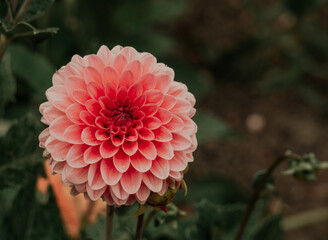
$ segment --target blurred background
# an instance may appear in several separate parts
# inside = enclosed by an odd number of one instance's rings
[[[189,202],[197,202],[205,198],[216,204],[229,204],[245,201],[251,192],[253,175],[260,169],[264,169],[288,148],[296,152],[315,152],[319,160],[328,160],[328,0],[322,0],[151,0],[89,1],[67,0],[56,0],[44,15],[30,22],[37,28],[58,27],[58,33],[43,42],[23,38],[15,40],[9,45],[3,60],[11,64],[11,78],[0,79],[1,105],[0,135],[4,136],[12,125],[26,115],[40,117],[37,106],[46,99],[44,93],[51,84],[51,77],[55,70],[68,63],[74,54],[82,55],[95,53],[103,43],[111,48],[116,45],[131,46],[142,52],[146,51],[155,55],[159,61],[175,69],[175,80],[185,82],[197,99],[195,120],[199,127],[198,137],[199,147],[195,154],[195,161],[191,164],[186,178],[189,188],[189,197],[178,196],[178,202],[185,211],[192,212]],[[275,179],[279,195],[267,194],[269,211],[276,213],[283,209],[285,233],[285,240],[327,240],[328,232],[328,175],[322,172],[315,183],[300,182],[290,177],[280,176],[278,170]],[[289,229],[285,222],[293,216],[314,210],[321,213],[319,222]],[[29,134],[16,130],[11,142],[2,140],[2,151],[6,151],[19,138],[36,138],[40,126],[25,120],[21,124],[32,123]],[[3,159],[8,155],[2,154]]]

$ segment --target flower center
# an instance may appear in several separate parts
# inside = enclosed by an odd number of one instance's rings
[[[111,115],[112,115],[109,120],[113,125],[118,126],[128,126],[131,124],[132,118],[131,114],[129,113],[129,109],[127,108],[122,108],[123,107],[113,110]]]

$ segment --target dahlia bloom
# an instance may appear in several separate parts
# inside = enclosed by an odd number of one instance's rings
[[[172,69],[161,63],[157,63],[156,57],[148,53],[139,53],[134,48],[117,46],[110,51],[106,46],[102,46],[97,53],[83,57],[76,55],[72,57],[71,62],[59,69],[52,78],[53,86],[46,91],[48,101],[40,105],[40,111],[43,116],[41,120],[44,124],[49,125],[39,136],[40,146],[45,149],[44,155],[50,157],[49,163],[52,168],[53,173],[60,173],[62,180],[66,185],[71,186],[72,195],[83,193],[86,199],[96,200],[102,198],[110,205],[128,205],[138,201],[141,205],[146,202],[151,192],[163,195],[170,186],[174,186],[183,179],[183,171],[193,159],[192,153],[196,148],[197,144],[196,137],[197,126],[191,119],[195,112],[194,105],[196,100],[184,84],[174,81],[174,73]]]

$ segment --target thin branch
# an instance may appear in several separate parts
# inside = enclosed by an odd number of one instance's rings
[[[137,224],[136,233],[135,240],[140,240],[142,239],[143,227],[144,214],[142,214],[138,216],[138,220]]]
[[[258,199],[268,180],[276,168],[284,161],[293,156],[295,155],[290,153],[289,153],[282,156],[278,157],[275,161],[269,168],[266,172],[257,188],[254,191],[247,206],[246,211],[241,221],[235,240],[242,240],[243,235],[247,226],[249,219],[252,213]]]
[[[106,236],[105,240],[112,240],[113,223],[114,217],[114,206],[111,206],[107,205],[106,216]]]

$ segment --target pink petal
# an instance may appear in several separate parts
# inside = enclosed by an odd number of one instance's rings
[[[155,176],[161,179],[166,179],[169,175],[170,168],[169,167],[169,161],[159,157],[152,161],[152,165],[150,170],[153,174]]]
[[[158,105],[159,105],[163,102],[164,98],[164,96],[162,92],[158,90],[149,90],[144,93],[144,95],[145,95],[147,99],[147,103],[154,103]]]
[[[128,62],[130,62],[134,60],[139,54],[133,47],[125,47],[121,50],[120,54],[124,55],[126,58]]]
[[[150,129],[150,130],[159,128],[162,124],[162,123],[158,118],[154,117],[145,117],[143,120],[143,124],[146,128]]]
[[[173,140],[171,142],[172,146],[175,151],[180,151],[188,149],[191,145],[191,139],[189,137],[181,135],[182,134],[173,133]]]
[[[164,126],[172,132],[177,132],[183,129],[184,128],[184,124],[183,120],[180,119],[180,118],[173,114],[172,117],[172,118],[169,123],[165,124]]]
[[[94,146],[87,148],[85,152],[84,153],[84,161],[89,164],[95,163],[102,159],[102,155],[101,157],[99,150],[99,146]]]
[[[123,133],[119,133],[117,134],[111,137],[113,138],[111,139],[114,146],[118,147],[122,145],[125,139],[125,135]]]
[[[150,72],[153,68],[155,65],[157,61],[155,57],[151,54],[147,53],[141,53],[140,63],[141,61],[142,65],[144,74],[145,73]]]
[[[150,160],[154,160],[155,159],[157,155],[157,151],[154,144],[153,143],[149,141],[139,140],[138,143],[139,148],[139,152],[145,157]]]
[[[106,130],[102,129],[98,129],[95,133],[95,136],[97,140],[102,141],[108,140],[110,138],[110,134],[106,128]]]
[[[170,177],[171,177],[176,180],[179,181],[181,181],[182,177],[183,179],[183,174],[181,172],[177,171],[170,171]]]
[[[75,103],[73,104],[72,104],[66,108],[66,115],[70,121],[71,120],[73,123],[77,124],[82,125],[85,123],[81,120],[80,115],[80,113],[85,110],[85,107],[79,104],[80,103]]]
[[[106,184],[110,185],[114,185],[117,184],[120,179],[121,179],[122,173],[121,173],[114,167],[113,160],[111,159],[103,159],[101,162],[100,168],[101,174]]]
[[[132,166],[138,171],[141,172],[146,172],[151,168],[152,162],[153,161],[149,160],[139,153],[137,153],[130,157]]]
[[[97,99],[105,95],[105,93],[102,86],[99,83],[95,82],[90,82],[87,86],[87,88],[88,92],[93,99]]]
[[[95,116],[91,115],[88,111],[83,111],[81,112],[80,113],[80,119],[86,124],[90,126],[95,126],[95,118],[96,120]]]
[[[84,145],[73,145],[68,152],[66,158],[67,163],[72,167],[75,168],[80,168],[84,167],[88,165],[89,164],[84,161],[84,153],[86,149],[86,146]]]
[[[149,73],[148,73],[144,75],[139,79],[139,83],[143,88],[143,90],[144,92],[148,90],[152,90],[154,89],[156,85],[156,81],[154,77],[155,76]]]
[[[142,95],[138,97],[133,101],[132,105],[135,106],[139,107],[143,106],[146,101],[146,96]]]
[[[188,101],[178,98],[176,103],[172,109],[170,111],[174,113],[185,113],[189,112],[192,107],[190,103]]]
[[[127,71],[131,71],[132,72],[135,79],[138,79],[140,75],[141,71],[141,65],[140,61],[136,60],[135,60],[131,62],[126,66],[127,67],[123,70]]]
[[[141,128],[138,132],[138,134],[139,138],[145,140],[150,141],[155,139],[155,136],[153,132],[147,128]]]
[[[150,116],[154,115],[157,111],[158,110],[158,106],[155,104],[147,104],[143,105],[140,109],[141,111],[145,113],[146,116]]]
[[[133,101],[142,94],[142,86],[138,83],[136,83],[130,87],[128,91],[128,96],[131,101]]]
[[[88,145],[93,146],[101,144],[101,142],[97,140],[95,135],[96,131],[96,128],[92,127],[85,127],[82,132],[81,134],[81,138],[83,142],[84,143]]]
[[[65,110],[69,105],[73,103],[73,102],[68,96],[65,87],[61,85],[56,85],[58,86],[53,86],[46,91],[46,95],[48,100],[53,104],[53,106],[62,111],[66,111]]]
[[[118,74],[115,69],[114,69],[111,67],[107,66],[104,70],[103,75],[103,85],[107,86],[105,85],[108,83],[109,83],[113,85],[115,87],[119,86],[118,85]]]
[[[92,115],[97,116],[99,115],[99,111],[101,110],[101,106],[100,106],[99,102],[94,99],[89,99],[91,100],[86,101],[85,105],[87,109]]]
[[[94,68],[89,66],[90,67],[85,68],[84,75],[84,79],[87,85],[88,84],[91,82],[96,82],[100,84],[102,84],[102,78],[99,72]]]
[[[145,185],[153,192],[159,192],[162,188],[163,184],[163,180],[160,179],[156,177],[149,171],[142,174],[142,180]]]
[[[81,90],[74,90],[72,96],[73,94],[73,99],[77,102],[83,105],[84,105],[86,101],[90,99],[90,97],[87,91]]]
[[[88,183],[92,190],[98,190],[104,187],[106,184],[103,179],[101,175],[100,168],[100,163],[95,163],[90,165],[88,175]]]
[[[161,107],[168,110],[172,109],[174,105],[175,105],[177,101],[176,98],[170,95],[164,95],[164,97],[163,101],[161,105]]]
[[[117,95],[117,99],[118,103],[122,104],[127,96],[127,88],[124,86],[123,86],[118,90]]]
[[[73,168],[70,166],[66,164],[63,170],[63,173],[69,181],[70,182],[74,184],[81,184],[85,183],[88,179],[88,173],[89,167],[77,168]]]
[[[157,193],[161,196],[163,196],[167,190],[168,188],[168,184],[165,180],[163,183],[162,189]]]
[[[108,82],[107,84],[106,82],[105,88],[105,92],[107,97],[112,100],[116,99],[116,86],[115,88],[113,84]]]
[[[99,199],[104,193],[106,189],[106,187],[104,187],[98,190],[93,190],[87,183],[86,188],[88,197],[93,201],[95,201]]]
[[[103,158],[108,158],[112,157],[118,152],[119,148],[114,146],[111,141],[112,140],[110,140],[103,142],[100,146],[100,153]]]
[[[169,89],[170,84],[172,80],[170,76],[169,75],[161,74],[162,75],[155,76],[156,82],[156,84],[155,89],[159,90],[163,93],[166,93]]]
[[[62,116],[51,122],[49,129],[50,130],[50,134],[54,137],[58,139],[58,140],[65,141],[66,139],[64,136],[64,132],[66,129],[67,128],[73,124],[72,122],[68,120],[66,116]]]
[[[45,143],[45,146],[48,151],[51,155],[56,161],[65,161],[66,159],[67,154],[70,149],[72,145],[68,143],[59,141],[56,139],[52,137],[49,137]]]
[[[52,106],[50,106],[44,109],[42,115],[43,113],[44,118],[50,123],[54,120],[64,115],[64,113],[56,108]],[[66,110],[67,112],[67,109]]]
[[[128,89],[133,85],[134,81],[134,76],[132,72],[130,71],[125,71],[120,75],[119,80],[119,87],[122,87],[123,86],[127,88]]]
[[[173,158],[174,157],[174,153],[173,148],[170,142],[158,142],[154,141],[155,147],[156,147],[158,156],[167,160],[169,160]]]
[[[45,143],[48,138],[50,135],[49,128],[44,129],[40,134],[39,137],[40,147],[45,148]]]
[[[142,174],[134,169],[133,167],[130,167],[122,176],[120,181],[123,189],[126,192],[129,194],[135,194],[139,189],[141,184],[142,178]]]
[[[125,141],[122,146],[123,151],[128,155],[131,156],[135,154],[137,152],[138,148],[138,142],[136,141]]]
[[[136,141],[138,137],[138,134],[136,130],[132,128],[128,130],[125,136],[125,139],[129,141]]]
[[[99,72],[102,73],[105,67],[105,64],[103,62],[100,57],[94,54],[92,54],[87,56],[87,60],[89,65],[90,66],[94,68]]]
[[[81,78],[76,76],[70,76],[65,80],[64,84],[67,91],[70,96],[73,96],[73,92],[76,90],[82,90],[86,91],[87,89],[85,81]]]
[[[83,142],[81,138],[82,131],[84,128],[82,126],[78,125],[72,125],[68,127],[67,127],[64,132],[64,138],[65,138],[67,142],[74,144],[83,144]]]
[[[130,157],[121,150],[119,150],[113,157],[113,162],[115,167],[119,172],[123,173],[127,171],[130,165]]]
[[[122,72],[125,67],[127,63],[127,62],[126,58],[122,55],[118,55],[115,59],[113,64],[115,69],[116,69],[119,74],[122,73]]]
[[[184,154],[180,152],[176,152],[175,156],[169,161],[170,170],[175,171],[184,171],[187,166],[187,162],[185,154]]]
[[[106,66],[110,65],[111,61],[113,58],[113,56],[107,46],[103,45],[102,45],[98,51],[97,54],[102,60],[103,62]]]
[[[139,202],[143,203],[144,202],[147,200],[150,194],[150,189],[143,183],[142,183],[137,193],[136,192],[136,196]]]
[[[168,142],[172,140],[173,138],[172,133],[166,128],[162,126],[157,129],[153,130],[153,132],[155,136],[155,140],[159,142]]]
[[[110,189],[111,193],[115,195],[114,196],[118,198],[119,199],[124,200],[128,199],[129,195],[129,194],[125,192],[120,183],[119,181],[117,184],[113,185]]]
[[[154,116],[161,120],[162,124],[166,124],[170,122],[173,117],[171,113],[167,110],[163,108],[159,107],[155,115]]]

